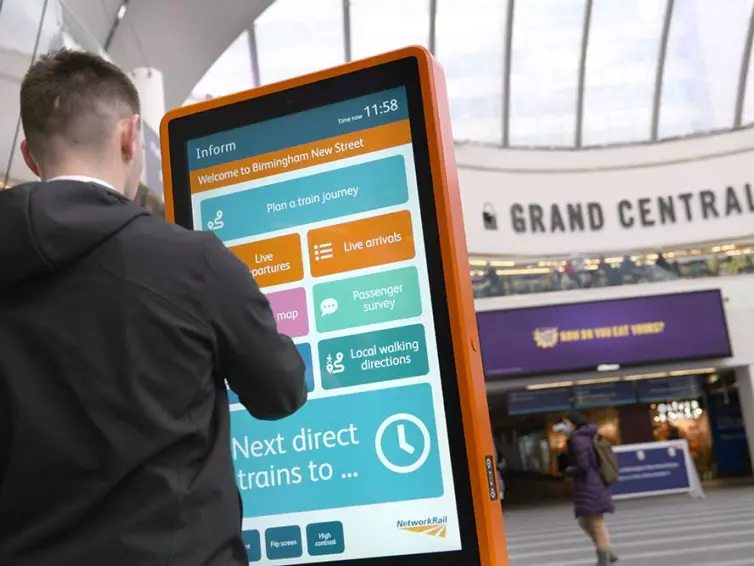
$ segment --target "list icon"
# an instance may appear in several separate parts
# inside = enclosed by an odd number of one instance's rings
[[[332,242],[327,242],[323,243],[314,245],[314,253],[315,261],[327,260],[333,258],[333,246]]]

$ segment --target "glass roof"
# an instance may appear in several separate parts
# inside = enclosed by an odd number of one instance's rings
[[[750,57],[754,27],[754,0],[462,0],[276,0],[222,55],[195,88],[190,101],[227,94],[416,43],[431,49],[445,67],[456,141],[519,147],[581,147],[644,142],[736,128],[754,123],[754,58]]]

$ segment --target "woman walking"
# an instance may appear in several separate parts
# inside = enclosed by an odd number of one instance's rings
[[[609,487],[604,483],[600,472],[599,461],[595,446],[595,438],[598,433],[597,425],[589,424],[579,413],[570,413],[563,420],[562,429],[568,436],[567,448],[569,464],[565,471],[566,475],[574,479],[574,505],[575,515],[580,526],[593,542],[598,556],[597,566],[607,566],[619,560],[612,550],[608,529],[604,518],[605,514],[614,512],[614,505]]]

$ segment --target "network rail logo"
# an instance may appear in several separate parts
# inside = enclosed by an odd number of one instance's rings
[[[429,535],[442,538],[446,538],[447,534],[448,518],[447,516],[438,517],[436,516],[418,520],[398,520],[396,525],[398,529],[410,532]]]

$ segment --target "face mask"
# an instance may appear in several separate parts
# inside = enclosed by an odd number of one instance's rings
[[[573,431],[572,427],[571,427],[565,423],[561,422],[554,425],[553,430],[556,432],[561,432],[569,436],[570,436]]]

